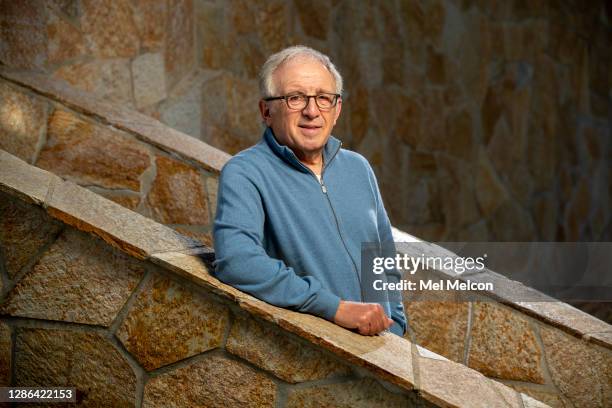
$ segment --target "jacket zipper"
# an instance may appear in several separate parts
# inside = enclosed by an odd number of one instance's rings
[[[352,263],[353,267],[358,279],[360,290],[361,302],[364,298],[363,288],[361,282],[361,278],[359,274],[357,266],[355,261],[351,255],[341,232],[339,222],[337,216],[330,199],[328,195],[328,191],[326,185],[324,184],[323,177],[326,168],[340,150],[342,143],[321,171],[320,182],[315,174],[311,170],[307,168],[308,170],[321,186],[321,189],[326,198],[332,212],[336,225],[339,237],[348,256]]]

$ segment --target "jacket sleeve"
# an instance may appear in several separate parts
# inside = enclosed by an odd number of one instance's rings
[[[265,215],[262,199],[256,186],[247,174],[246,170],[230,161],[224,168],[220,177],[217,210],[213,233],[216,256],[214,274],[220,280],[271,304],[278,306],[316,315],[332,321],[335,315],[340,302],[340,298],[324,288],[318,280],[311,276],[300,277],[281,260],[268,256],[263,246]]]
[[[372,179],[372,185],[375,191],[376,208],[378,231],[379,238],[383,249],[383,256],[388,257],[395,257],[395,248],[390,221],[386,212],[374,172],[368,164],[370,175]],[[394,322],[389,331],[401,336],[405,334],[407,327],[407,321],[402,301],[395,301],[390,302],[391,314],[391,318]],[[386,278],[388,282],[399,282],[401,279],[401,274],[396,268],[386,271]]]

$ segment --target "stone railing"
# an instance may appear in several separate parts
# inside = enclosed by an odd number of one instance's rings
[[[208,273],[212,251],[198,242],[44,170],[32,166],[0,150],[0,241],[3,267],[0,314],[0,384],[18,386],[71,386],[77,388],[77,399],[82,405],[109,406],[362,406],[408,406],[533,407],[545,405],[483,375],[390,333],[366,338],[316,317],[273,307],[220,282]]]
[[[43,76],[4,71],[0,75],[0,92],[6,106],[0,111],[1,147],[29,162],[74,182],[206,244],[210,244],[211,221],[215,211],[217,175],[229,156],[203,143],[165,126],[150,117],[100,101],[90,95]],[[561,302],[537,303],[516,303],[510,295],[490,293],[491,302],[405,302],[410,322],[412,340],[452,360],[467,365],[553,406],[605,406],[609,401],[612,327]],[[498,286],[511,290],[528,290],[502,277],[496,277],[504,282]],[[397,241],[415,239],[397,230]],[[11,125],[16,117],[22,118],[21,127]],[[581,372],[580,381],[575,376],[576,369]],[[70,150],[62,148],[72,144]]]

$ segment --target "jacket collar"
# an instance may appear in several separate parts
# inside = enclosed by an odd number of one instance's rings
[[[266,126],[263,137],[267,144],[274,153],[289,164],[301,171],[306,173],[311,172],[305,165],[301,163],[295,154],[291,149],[284,145],[279,144],[275,137],[271,128]],[[329,165],[341,147],[341,141],[331,135],[330,136],[323,150],[324,166],[323,170]]]

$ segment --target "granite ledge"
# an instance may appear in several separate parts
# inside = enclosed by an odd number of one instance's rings
[[[164,151],[174,152],[184,157],[195,161],[206,169],[218,174],[229,159],[230,155],[193,137],[189,136],[166,125],[153,118],[129,108],[108,103],[90,93],[75,88],[62,80],[54,79],[39,73],[17,71],[2,67],[0,71],[0,78],[23,87],[87,115],[92,116],[103,123],[134,134],[139,139],[152,144]]]

